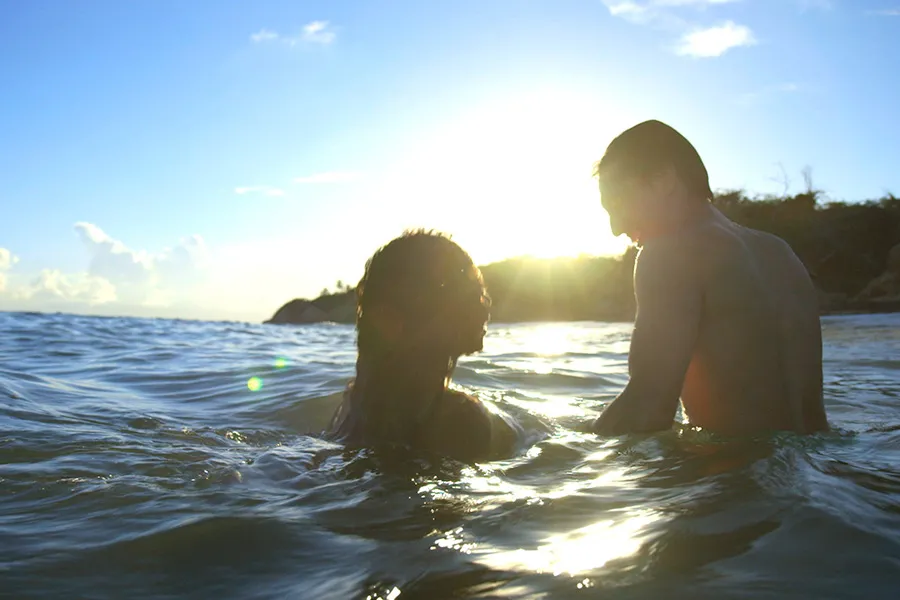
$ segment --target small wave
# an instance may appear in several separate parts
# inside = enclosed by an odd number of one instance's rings
[[[317,437],[335,408],[334,396],[354,374],[354,327],[335,325],[288,328],[248,324],[1,313],[0,354],[0,532],[17,543],[0,545],[0,590],[15,597],[299,597],[354,598],[401,593],[399,597],[574,597],[593,592],[614,597],[775,597],[796,589],[817,597],[890,596],[900,578],[900,470],[900,456],[897,316],[829,318],[825,326],[825,391],[833,432],[815,436],[778,435],[748,440],[723,439],[690,429],[606,439],[590,434],[585,425],[627,382],[628,324],[492,324],[484,352],[461,360],[453,382],[514,416],[529,434],[516,456],[489,464],[467,465],[399,450],[350,450]]]

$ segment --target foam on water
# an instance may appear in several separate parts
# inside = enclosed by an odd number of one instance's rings
[[[0,313],[0,597],[392,598],[569,597],[602,593],[612,598],[782,597],[893,597],[900,580],[900,316],[831,317],[824,320],[826,397],[834,433],[804,438],[784,434],[755,440],[721,440],[688,431],[600,440],[584,428],[626,381],[629,324],[492,325],[482,354],[462,360],[455,381],[518,416],[531,435],[516,458],[473,467],[404,453],[352,452],[308,434],[322,429],[333,407],[316,399],[341,389],[351,375],[355,358],[352,327],[329,325],[299,327]]]

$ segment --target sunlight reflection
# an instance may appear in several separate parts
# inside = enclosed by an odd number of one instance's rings
[[[477,561],[491,568],[521,570],[543,573],[581,575],[603,567],[613,560],[626,558],[636,553],[650,534],[648,526],[663,517],[653,510],[629,508],[606,511],[603,519],[569,531],[559,531],[536,543],[536,547],[505,548],[467,540],[461,528],[445,533],[434,544],[435,548],[453,549],[472,556]],[[481,511],[511,502],[525,500],[527,504],[553,506],[558,499],[598,495],[611,498],[621,495],[634,487],[636,478],[625,468],[608,467],[598,471],[598,462],[603,462],[615,451],[610,448],[605,448],[589,455],[583,469],[577,468],[548,488],[539,489],[536,485],[521,485],[508,481],[500,470],[492,472],[474,469],[464,474],[462,482]],[[592,585],[589,580],[582,580],[579,590]]]
[[[588,414],[583,407],[577,405],[578,398],[573,399],[550,396],[544,396],[540,397],[514,398],[509,398],[507,402],[532,413],[538,415],[553,419],[557,419],[563,417],[582,417]]]
[[[659,518],[649,511],[642,511],[626,518],[604,520],[568,533],[550,536],[544,544],[533,550],[519,549],[488,554],[479,560],[487,566],[500,569],[523,569],[539,573],[566,574],[572,575],[581,574],[603,567],[612,560],[628,557],[636,553],[645,539],[644,529]]]
[[[556,356],[564,354],[570,349],[571,345],[568,339],[568,333],[572,327],[561,326],[557,324],[545,325],[534,328],[527,336],[523,336],[523,345],[541,356]]]
[[[392,587],[388,592],[388,593],[382,596],[375,594],[371,594],[366,596],[366,600],[396,600],[401,594],[401,590],[396,587]]]
[[[434,550],[438,548],[454,550],[464,554],[470,554],[477,544],[464,541],[462,537],[463,528],[459,527],[446,533],[443,537],[436,539],[430,549]]]

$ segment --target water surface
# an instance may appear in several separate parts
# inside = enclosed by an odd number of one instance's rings
[[[689,431],[601,440],[584,428],[625,384],[630,325],[598,323],[491,325],[483,353],[460,361],[456,382],[519,417],[531,437],[511,460],[471,466],[406,453],[352,452],[311,435],[331,413],[316,399],[341,389],[352,374],[355,352],[352,326],[283,327],[247,324],[0,313],[0,596],[14,598],[573,598],[894,598],[900,582],[900,315],[824,318],[826,403],[834,432],[810,437],[780,435],[751,440],[724,440]]]

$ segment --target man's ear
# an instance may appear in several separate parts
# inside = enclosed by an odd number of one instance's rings
[[[378,334],[380,338],[391,344],[395,343],[403,337],[404,329],[404,322],[399,311],[393,307],[381,305],[371,308],[370,311],[371,322]]]

